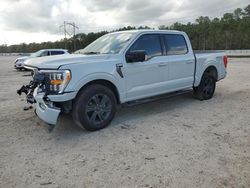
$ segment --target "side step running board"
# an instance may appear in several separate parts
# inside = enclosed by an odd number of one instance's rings
[[[174,92],[173,92],[166,94],[156,96],[142,99],[132,101],[122,104],[124,106],[129,106],[127,107],[134,106],[140,104],[147,103],[160,100],[176,96],[181,95],[186,93],[190,93],[189,92],[193,90],[191,89],[187,89],[189,90],[182,90]]]

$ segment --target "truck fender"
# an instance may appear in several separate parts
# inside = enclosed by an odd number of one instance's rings
[[[201,79],[205,71],[210,67],[216,68],[215,69],[217,72],[217,77],[219,73],[218,71],[219,69],[219,64],[215,61],[212,60],[207,62],[200,68],[200,70],[196,70],[196,72],[194,86],[195,87],[199,86],[199,85],[201,81]],[[198,67],[196,68],[199,69]]]

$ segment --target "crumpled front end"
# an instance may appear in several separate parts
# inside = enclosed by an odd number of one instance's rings
[[[25,92],[27,102],[32,104],[36,102],[36,107],[35,111],[38,117],[47,123],[51,125],[55,125],[59,116],[60,112],[65,111],[66,107],[65,107],[75,96],[77,92],[63,92],[67,84],[70,79],[70,72],[67,70],[58,71],[60,70],[42,71],[37,71],[36,68],[33,72],[33,78],[28,85],[24,85],[16,92],[20,95]],[[70,105],[68,105],[68,111],[70,111]]]

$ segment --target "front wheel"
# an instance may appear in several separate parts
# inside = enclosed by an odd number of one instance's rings
[[[207,100],[212,98],[214,94],[216,85],[216,81],[214,77],[205,73],[202,77],[202,79],[199,86],[198,87],[194,87],[194,96],[200,100]]]
[[[112,120],[113,119],[116,112],[116,104],[117,104],[115,95],[114,94],[108,87],[102,85],[94,84],[96,85],[92,85],[88,86],[81,91],[78,95],[75,101],[74,100],[72,115],[74,120],[76,124],[85,129],[91,131],[95,131],[104,128],[109,125],[109,124]]]

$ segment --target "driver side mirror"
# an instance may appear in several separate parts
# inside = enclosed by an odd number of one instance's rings
[[[126,61],[129,63],[137,62],[141,62],[145,61],[146,57],[146,52],[143,50],[137,50],[135,51],[131,51],[126,53]]]

